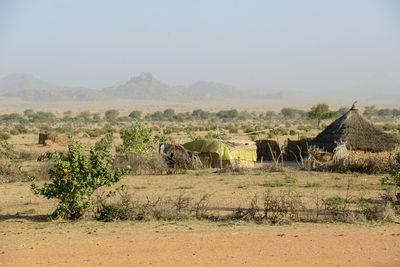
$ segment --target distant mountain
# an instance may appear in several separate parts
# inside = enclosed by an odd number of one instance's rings
[[[0,79],[0,91],[7,91],[11,92],[27,90],[58,90],[63,89],[63,87],[44,82],[31,75],[27,74],[12,74]]]
[[[103,93],[110,96],[118,97],[126,99],[139,99],[137,100],[150,99],[165,100],[180,99],[184,98],[184,95],[176,89],[156,79],[152,73],[144,72],[139,75],[139,76],[131,78],[130,80],[123,84],[118,86],[110,87],[103,89]]]
[[[93,101],[107,98],[100,91],[86,88],[71,88],[52,84],[40,80],[31,75],[25,74],[13,74],[0,79],[0,95],[3,96],[22,99],[28,101],[43,101],[41,102],[50,101]]]
[[[377,74],[358,86],[350,89],[339,89],[331,93],[325,90],[317,91],[281,90],[251,89],[244,90],[227,84],[207,81],[199,81],[191,85],[179,86],[171,86],[157,79],[150,72],[145,72],[128,80],[100,90],[65,87],[42,81],[29,74],[13,74],[0,79],[0,97],[12,98],[34,103],[42,103],[58,101],[74,102],[89,101],[101,101],[106,102],[114,100],[158,100],[168,104],[175,103],[189,105],[212,105],[213,101],[222,101],[226,105],[233,103],[256,102],[283,105],[290,103],[314,104],[323,101],[333,103],[350,103],[355,100],[359,100],[369,104],[397,104],[400,100],[400,83],[383,74]]]

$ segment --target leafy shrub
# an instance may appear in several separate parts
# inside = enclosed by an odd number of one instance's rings
[[[0,132],[0,140],[8,140],[10,138],[10,134],[9,134],[6,132]]]
[[[118,110],[110,109],[112,110],[107,110],[105,113],[105,120],[109,121],[113,121],[116,120],[119,114],[119,111]]]
[[[394,185],[395,187],[394,193],[393,195],[395,196],[391,196],[385,195],[384,197],[385,199],[400,205],[400,192],[397,191],[400,189],[400,153],[399,151],[396,155],[396,159],[397,165],[389,170],[389,172],[390,176],[383,177],[380,182],[384,185]]]
[[[18,131],[19,134],[25,134],[29,133],[29,130],[22,124],[17,125],[15,126],[15,130]]]
[[[90,198],[96,189],[105,185],[111,187],[121,179],[123,175],[128,175],[130,171],[129,167],[112,171],[112,165],[114,161],[114,157],[110,151],[111,149],[112,135],[106,135],[96,146],[90,148],[90,155],[83,154],[82,143],[71,138],[68,148],[68,152],[66,156],[61,153],[56,154],[53,158],[55,162],[55,169],[50,169],[49,174],[51,183],[46,183],[40,188],[33,182],[31,186],[32,192],[35,194],[44,196],[48,198],[56,198],[60,200],[58,207],[53,213],[53,217],[76,219],[82,216],[88,208],[93,206],[93,202]],[[34,181],[36,177],[30,177]]]
[[[136,120],[140,120],[142,115],[142,112],[138,110],[136,110],[132,111],[129,115],[129,117]]]
[[[93,129],[86,129],[85,132],[89,137],[94,138],[95,138],[107,133],[107,130],[104,128],[95,128]]]
[[[49,112],[38,112],[34,114],[33,114],[31,118],[29,119],[33,122],[47,122],[45,123],[53,122],[57,120],[56,116],[53,113]]]
[[[150,156],[156,144],[157,143],[165,139],[160,135],[152,136],[152,130],[145,125],[147,124],[140,123],[136,123],[131,126],[121,129],[120,133],[123,143],[120,149],[122,153],[126,153],[133,154],[139,156]]]
[[[396,155],[396,160],[398,164],[398,166],[389,170],[390,177],[386,177],[387,183],[390,184],[394,185],[398,187],[400,187],[400,153],[399,151]]]
[[[0,141],[0,158],[13,158],[11,157],[15,156],[14,145],[11,144],[4,140],[2,141]]]

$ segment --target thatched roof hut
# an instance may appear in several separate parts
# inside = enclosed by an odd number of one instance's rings
[[[384,132],[375,126],[361,115],[354,105],[351,109],[331,124],[315,138],[313,140],[310,145],[322,148],[328,151],[333,151],[336,146],[344,142],[347,148],[347,149],[354,150],[373,151],[373,152],[394,150],[396,146],[400,144],[400,140]]]

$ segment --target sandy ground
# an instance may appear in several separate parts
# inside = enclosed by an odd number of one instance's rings
[[[52,212],[57,205],[56,201],[33,195],[30,191],[30,182],[0,183],[0,266],[255,266],[400,266],[400,224],[364,224],[296,223],[286,226],[274,226],[244,222],[214,222],[193,220],[174,222],[100,222],[93,219],[74,222],[62,221],[47,221],[46,216]],[[286,175],[296,177],[297,182],[286,185],[299,191],[307,202],[316,188],[304,186],[309,181],[319,183],[318,189],[325,196],[346,194],[346,183],[349,178],[355,179],[351,194],[355,197],[362,195],[376,198],[382,190],[379,182],[380,176],[362,176],[356,177],[350,174],[337,174],[300,172],[289,169],[284,172],[248,173],[244,175],[216,174],[211,171],[189,172],[183,175],[153,176],[146,175],[125,177],[122,182],[139,198],[149,195],[176,196],[182,193],[195,198],[207,193],[213,193],[210,202],[210,206],[227,207],[247,206],[255,193],[260,195],[267,190],[281,190],[281,187],[273,188],[262,186],[265,181],[284,180]],[[191,189],[181,190],[189,185]]]
[[[271,226],[248,223],[220,224],[216,223],[191,221],[185,222],[157,222],[137,223],[127,222],[105,223],[92,221],[72,223],[60,222],[33,222],[22,219],[0,221],[0,266],[205,266],[400,266],[400,226],[393,224],[375,226],[371,225],[325,224],[296,224],[289,226]]]

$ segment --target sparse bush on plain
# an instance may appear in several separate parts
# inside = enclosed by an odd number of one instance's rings
[[[103,186],[111,186],[118,182],[121,178],[130,173],[130,168],[118,169],[112,171],[112,166],[115,157],[111,153],[110,139],[113,135],[108,135],[100,141],[101,145],[90,148],[90,155],[84,155],[81,143],[71,138],[68,148],[68,154],[65,156],[61,153],[56,154],[53,158],[55,162],[55,169],[49,169],[50,183],[45,183],[41,188],[33,182],[31,185],[32,193],[44,196],[48,198],[57,198],[60,202],[53,214],[54,218],[63,218],[76,219],[82,216],[85,211],[94,205],[91,196],[95,190]],[[35,181],[35,177],[30,178]]]
[[[207,212],[209,193],[202,196],[197,200],[184,194],[180,194],[177,198],[156,196],[138,200],[133,198],[133,196],[127,193],[121,193],[121,200],[117,203],[107,203],[104,198],[99,198],[96,213],[97,219],[105,221],[128,220],[146,221],[151,220],[161,220],[165,221],[178,220],[186,220],[192,218],[203,219],[208,217],[211,215]]]

